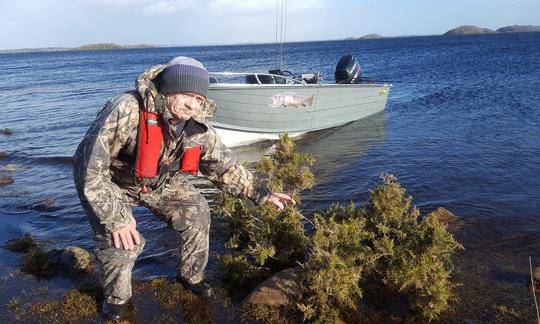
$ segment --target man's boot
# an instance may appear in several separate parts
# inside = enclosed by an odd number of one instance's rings
[[[177,277],[178,282],[179,282],[187,289],[188,289],[198,296],[206,298],[212,298],[214,297],[214,293],[213,289],[209,284],[202,281],[198,283],[192,284],[188,282],[181,278]]]
[[[102,307],[102,311],[105,316],[109,319],[114,321],[118,321],[122,320],[126,318],[129,312],[129,300],[125,303],[121,304],[117,304],[107,303],[105,300]]]

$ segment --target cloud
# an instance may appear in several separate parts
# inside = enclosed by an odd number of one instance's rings
[[[276,9],[276,0],[83,0],[86,3],[93,4],[99,6],[107,6],[112,7],[118,10],[135,10],[147,15],[167,15],[182,11],[198,9],[211,11],[212,13],[221,15],[249,13],[267,14],[269,13],[274,14]],[[287,0],[286,3],[287,12],[293,12],[312,9],[321,9],[327,7],[330,0]],[[281,7],[282,0],[277,1]]]
[[[207,5],[209,9],[216,11],[240,13],[267,13],[269,12],[274,13],[276,9],[276,0],[210,0]],[[327,0],[312,0],[308,1],[304,0],[286,0],[286,7],[288,12],[310,9],[321,9],[327,6]],[[278,0],[278,5],[281,7],[282,0]]]
[[[193,9],[196,5],[196,1],[192,0],[160,0],[158,1],[153,1],[149,4],[144,7],[143,12],[144,14],[157,15],[166,15],[175,13],[181,11],[189,10]]]

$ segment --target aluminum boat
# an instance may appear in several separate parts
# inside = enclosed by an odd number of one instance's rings
[[[216,129],[225,144],[230,147],[244,145],[268,139],[277,139],[280,134],[287,133],[292,136],[296,136],[308,132],[342,125],[363,118],[384,110],[391,85],[371,83],[365,78],[360,78],[360,67],[355,57],[347,54],[341,58],[336,68],[336,84],[322,83],[318,73],[295,76],[286,71],[274,70],[269,73],[236,73],[228,72],[210,73],[209,97],[216,102],[218,109],[209,120]]]

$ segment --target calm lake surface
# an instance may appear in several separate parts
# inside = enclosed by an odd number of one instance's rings
[[[540,33],[521,33],[455,37],[413,37],[376,40],[297,43],[285,45],[285,69],[300,73],[311,69],[321,71],[327,82],[332,82],[335,65],[342,54],[353,53],[363,67],[363,75],[392,84],[385,112],[338,128],[307,135],[298,142],[299,149],[313,154],[319,159],[314,169],[319,185],[304,194],[303,209],[308,213],[325,208],[333,202],[365,202],[369,189],[377,185],[381,171],[395,174],[424,214],[442,205],[465,219],[510,224],[504,228],[509,233],[520,228],[538,230],[540,221]],[[99,108],[115,95],[132,88],[135,77],[152,65],[166,62],[177,55],[194,56],[211,71],[265,71],[276,66],[275,45],[248,45],[244,46],[226,46],[0,54],[0,94],[1,110],[0,129],[8,127],[14,131],[10,136],[0,134],[0,150],[9,156],[0,161],[0,169],[7,164],[19,164],[24,168],[15,172],[0,171],[14,178],[14,184],[0,187],[0,243],[27,233],[49,241],[52,246],[76,245],[92,249],[91,231],[78,200],[72,179],[71,157]],[[149,242],[133,273],[138,279],[175,273],[175,234],[145,209],[137,208],[135,212],[140,230]],[[0,275],[4,276],[18,266],[20,255],[0,249]],[[258,156],[269,144],[244,147],[238,152],[246,159]],[[208,267],[211,276],[220,244],[214,239],[211,248],[214,255]],[[214,191],[202,180],[196,180],[212,203]],[[497,234],[488,234],[486,240],[497,241]],[[215,227],[212,238],[219,237]]]

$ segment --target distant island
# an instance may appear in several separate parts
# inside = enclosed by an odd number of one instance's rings
[[[156,47],[158,46],[144,44],[136,45],[122,45],[111,43],[98,43],[94,44],[89,44],[74,48],[71,49],[74,50],[96,50],[117,49],[122,49],[141,48],[149,48]]]
[[[360,37],[359,39],[379,39],[383,38],[383,36],[378,34],[372,33],[370,34],[368,34]]]
[[[508,26],[497,29],[496,32],[503,33],[525,32],[540,32],[540,26],[524,25],[515,25],[513,26]]]
[[[493,33],[496,32],[492,30],[487,28],[483,28],[475,26],[469,25],[464,25],[459,27],[449,30],[445,33],[442,35],[461,35],[480,34]]]
[[[476,26],[468,25],[465,25],[449,30],[442,35],[467,35],[476,34],[499,33],[506,33],[529,32],[540,32],[540,26],[522,25],[507,26],[500,28],[495,31],[490,29]]]
[[[354,40],[371,39],[380,39],[385,37],[383,36],[378,34],[372,33],[371,34],[367,34],[363,36],[359,37],[349,37],[345,39],[347,40]]]
[[[160,46],[143,44],[137,45],[122,45],[111,43],[97,43],[93,44],[89,44],[77,47],[57,47],[35,48],[14,49],[6,50],[0,50],[0,52],[8,53],[15,52],[40,52],[63,51],[74,51],[97,50],[124,49],[141,48],[151,48],[162,47]]]

